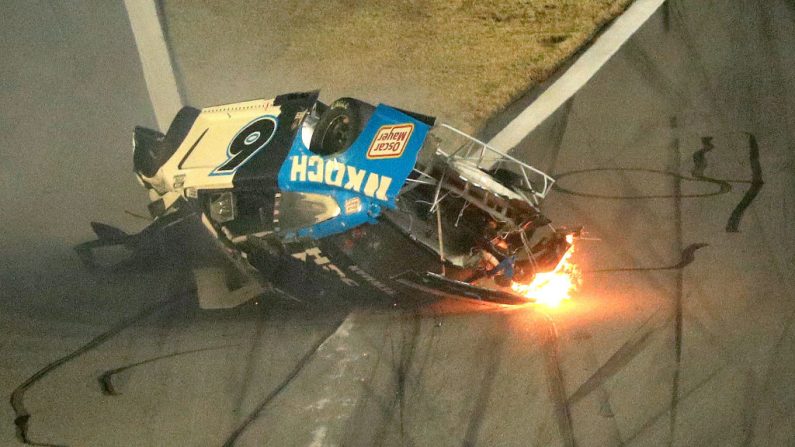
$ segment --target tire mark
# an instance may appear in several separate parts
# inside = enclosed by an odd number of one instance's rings
[[[353,445],[362,444],[361,438],[364,436],[360,430],[362,425],[357,422],[363,420],[369,414],[367,406],[368,399],[373,399],[379,408],[383,417],[386,418],[388,405],[384,401],[369,384],[374,382],[380,367],[387,340],[387,335],[388,331],[384,330],[382,334],[381,342],[380,346],[372,346],[374,352],[378,353],[375,362],[367,379],[363,381],[362,386],[365,392],[363,397],[359,397],[355,411],[353,415],[347,422],[344,432],[346,434],[341,443],[343,445]]]
[[[341,445],[365,445],[380,446],[384,445],[386,438],[386,433],[389,422],[392,418],[396,407],[398,403],[397,397],[387,401],[385,397],[381,397],[377,391],[368,384],[361,385],[365,392],[377,405],[383,419],[384,423],[379,429],[377,434],[372,438],[378,440],[366,443],[359,442],[357,443],[345,442]],[[409,437],[402,439],[402,445],[413,446],[417,444]],[[351,421],[357,420],[352,418]]]
[[[667,407],[660,411],[650,418],[635,432],[628,437],[625,441],[625,445],[632,445],[636,438],[659,421],[663,417],[669,413],[670,409]],[[699,383],[695,384],[693,388],[680,396],[680,402],[685,400],[706,385],[721,372],[725,369],[725,365],[718,368],[703,379]]]
[[[768,372],[765,377],[764,381],[761,385],[761,390],[757,397],[764,398],[769,396],[772,388],[777,387],[777,382],[774,378],[776,362],[781,362],[780,356],[788,335],[792,329],[795,321],[795,310],[786,317],[784,328],[770,352],[770,355],[767,367]],[[750,432],[746,438],[746,443],[742,444],[745,446],[752,442],[758,431],[757,425],[760,424],[759,414],[758,410],[755,410],[750,421]]]
[[[704,178],[704,173],[708,165],[706,158],[706,154],[714,149],[712,142],[713,137],[709,136],[701,137],[702,147],[692,155],[694,167],[691,171],[691,175],[696,178]]]
[[[255,363],[254,359],[257,347],[259,346],[264,334],[265,328],[266,317],[271,310],[268,306],[262,306],[257,313],[257,318],[254,323],[255,327],[254,334],[251,338],[251,344],[247,353],[246,358],[243,379],[236,401],[235,414],[241,413],[244,400],[248,390],[251,379],[254,373]]]
[[[594,134],[585,124],[580,129],[585,135],[586,144],[583,146],[584,150],[588,151],[587,155],[593,159],[605,164],[611,164],[617,159],[624,158],[627,151],[637,148],[639,141],[657,127],[656,119],[646,119],[640,121],[627,140],[621,146],[615,147],[614,153],[607,157],[603,152],[599,150],[601,146]],[[579,116],[576,110],[572,109],[571,116],[579,121],[588,122],[587,117]],[[547,172],[555,172],[555,165],[551,165],[547,167]]]
[[[640,261],[636,256],[636,250],[624,248],[624,241],[618,239],[612,246],[612,250],[620,257],[634,261]],[[665,289],[666,287],[661,279],[656,278],[655,275],[648,275],[644,277],[644,281],[650,285],[650,287],[658,289]],[[592,222],[588,227],[597,234],[601,233],[603,234],[608,233],[609,229],[600,225],[598,222]],[[573,203],[568,204],[574,214],[584,215],[588,212],[585,208],[580,207]]]
[[[411,377],[407,374],[409,369],[414,363],[420,331],[419,320],[412,320],[412,330],[408,342],[405,329],[403,331],[399,362],[392,368],[396,378],[394,397],[388,400],[379,396],[377,392],[367,384],[362,385],[365,391],[374,401],[380,410],[384,423],[368,445],[380,446],[386,443],[389,425],[393,419],[395,411],[399,411],[400,425],[402,432],[401,445],[415,445],[414,441],[404,433],[405,427],[402,419],[406,413],[405,400],[408,395],[406,391],[409,385],[415,388],[415,392],[410,395],[426,395],[422,381],[422,373],[430,357],[430,352],[426,352],[419,370]],[[478,432],[485,412],[502,355],[502,346],[505,341],[504,337],[500,337],[496,346],[488,341],[482,348],[487,352],[482,356],[491,367],[484,374],[479,394],[473,406],[473,414],[468,425],[463,445],[467,446],[476,444]],[[433,413],[444,411],[434,407],[425,402],[428,409]],[[397,355],[394,342],[391,347],[393,358]],[[348,442],[343,445],[352,443]]]
[[[101,391],[104,395],[113,396],[119,395],[112,383],[113,376],[120,373],[133,368],[166,359],[197,353],[231,348],[240,345],[224,345],[226,346],[210,347],[176,352],[151,358],[145,360],[119,367],[107,370],[97,377]]]
[[[690,61],[690,67],[694,73],[694,82],[699,84],[696,88],[705,93],[709,108],[716,117],[719,126],[727,127],[729,120],[717,99],[719,88],[713,85],[711,81],[711,64],[704,60],[699,49],[695,43],[699,41],[693,36],[702,34],[703,30],[699,28],[692,32],[686,18],[690,12],[684,10],[683,2],[679,1],[674,2],[670,1],[665,3],[670,6],[668,18],[670,34],[682,47],[684,51],[684,60]]]
[[[373,382],[383,355],[379,355],[377,361],[372,370],[372,375],[362,386],[368,399],[372,399],[377,407],[384,422],[379,428],[378,432],[373,436],[373,440],[367,440],[366,445],[384,445],[388,425],[392,418],[398,402],[396,396],[388,399],[389,393],[383,397],[369,384]],[[426,340],[425,353],[421,360],[412,360],[412,364],[420,363],[419,367],[415,368],[416,372],[410,376],[406,375],[404,380],[414,389],[410,396],[429,396],[431,392],[426,391],[422,382],[425,370],[433,356],[434,346],[437,340],[436,330],[432,330],[430,337],[423,337],[422,340]],[[361,435],[357,434],[358,438],[353,437],[359,426],[355,421],[361,421],[365,411],[364,405],[360,402],[357,411],[357,415],[351,418],[348,425],[348,433],[352,433],[341,445],[353,445],[366,444]],[[431,402],[425,400],[419,402],[432,414],[447,410],[439,409]],[[388,327],[384,332],[383,342],[379,348],[374,347],[377,352],[382,352],[386,350]],[[411,437],[403,438],[403,444],[411,446],[415,444]],[[393,365],[391,369],[393,374],[397,377],[399,365]],[[413,314],[415,318],[424,316],[417,309],[413,309]],[[419,339],[419,327],[417,333],[413,336]],[[394,346],[391,353],[394,359]],[[412,356],[416,355],[415,351]]]
[[[710,244],[704,243],[695,243],[687,246],[682,252],[682,257],[679,263],[675,265],[670,267],[670,269],[682,269],[692,263],[695,259],[695,253],[696,251],[709,245]]]
[[[392,368],[395,375],[395,386],[394,397],[385,408],[381,408],[384,419],[384,423],[374,438],[373,445],[383,445],[386,439],[389,425],[397,408],[398,413],[401,444],[409,443],[413,445],[413,441],[406,435],[404,419],[406,402],[405,397],[409,369],[412,365],[421,327],[421,320],[415,311],[412,315],[412,326],[409,335],[404,327],[404,319],[398,315],[401,328],[401,337],[400,356],[396,365]],[[390,339],[390,346],[392,358],[396,358],[394,339]],[[418,378],[412,381],[418,382]]]
[[[639,354],[648,343],[650,335],[657,330],[659,326],[642,331],[642,329],[649,325],[661,312],[660,307],[641,323],[635,331],[623,345],[576,390],[568,399],[570,404],[576,403],[596,389],[626,366],[633,358]],[[665,324],[668,320],[664,320],[659,324]]]
[[[674,301],[674,344],[675,366],[672,382],[672,388],[670,406],[669,445],[673,447],[675,439],[675,431],[678,409],[682,354],[683,330],[683,269],[675,270],[676,282]],[[675,243],[677,248],[683,252],[683,239],[681,195],[681,179],[677,178],[673,183],[675,201],[674,205]],[[681,156],[680,141],[678,137],[676,115],[670,118],[670,125],[673,136],[671,147],[673,151],[673,171],[679,173]],[[700,177],[708,181],[714,181],[705,177]]]
[[[739,232],[739,226],[744,213],[754,200],[764,186],[761,164],[759,158],[759,148],[757,140],[754,134],[748,132],[749,160],[751,168],[752,180],[722,179],[709,177],[703,174],[708,166],[706,155],[715,148],[712,142],[713,137],[709,136],[701,137],[702,148],[693,153],[693,167],[691,171],[691,176],[682,175],[675,171],[640,168],[594,168],[564,172],[554,176],[556,181],[568,176],[598,172],[636,172],[651,173],[673,177],[677,182],[685,181],[704,182],[713,184],[718,186],[718,190],[705,193],[681,194],[681,186],[676,194],[655,194],[617,195],[586,193],[565,188],[556,182],[553,187],[556,191],[566,194],[589,198],[617,200],[637,200],[660,199],[702,198],[715,196],[732,191],[731,183],[742,184],[750,184],[750,187],[733,210],[727,222],[725,232]]]
[[[726,346],[719,341],[719,337],[706,326],[697,315],[690,315],[688,321],[693,330],[698,332],[705,340],[707,344],[711,346],[712,351],[718,353],[721,358],[728,362],[734,360],[731,354],[727,350]],[[696,288],[692,293],[698,294],[703,293],[702,288]],[[721,322],[723,321],[717,320],[715,320]]]
[[[759,147],[755,135],[751,133],[747,133],[748,137],[749,155],[749,162],[751,167],[752,177],[750,181],[743,181],[737,183],[750,183],[751,187],[746,192],[741,200],[731,213],[726,226],[726,232],[739,232],[739,225],[745,211],[750,205],[758,194],[764,184],[762,177],[762,172],[761,165],[759,161]],[[711,143],[712,137],[701,137],[702,144],[702,148],[693,154],[693,159],[694,167],[691,171],[693,177],[706,180],[715,180],[705,176],[704,172],[708,166],[706,158],[706,154],[715,148]]]
[[[414,313],[411,323],[410,334],[403,328],[402,335],[401,352],[398,367],[396,372],[397,376],[396,397],[398,403],[399,415],[401,444],[405,444],[404,440],[408,437],[405,430],[406,398],[406,384],[409,370],[412,366],[421,327],[421,322],[418,316]],[[401,327],[403,324],[403,320],[401,320]]]
[[[559,358],[559,348],[558,343],[559,339],[556,327],[553,320],[548,315],[544,315],[548,322],[548,331],[545,343],[544,356],[550,394],[554,407],[554,412],[557,422],[559,432],[566,447],[576,447],[573,429],[572,419],[567,397],[561,368]]]
[[[551,159],[548,163],[548,168],[551,172],[555,167],[562,148],[562,143],[568,128],[571,113],[573,108],[574,96],[565,101],[556,117],[551,132],[552,147],[550,153]]]
[[[664,74],[666,70],[661,69],[658,63],[658,59],[650,54],[634,39],[630,39],[625,44],[623,48],[623,53],[630,63],[629,67],[643,79],[645,84],[655,91],[660,93],[667,100],[662,103],[665,108],[680,110],[686,108],[690,101],[688,94],[677,88],[677,84],[670,79]]]
[[[683,175],[673,171],[643,168],[620,168],[592,168],[565,172],[554,176],[556,181],[553,187],[556,191],[563,193],[580,197],[601,199],[620,200],[676,199],[679,198],[700,198],[716,196],[730,192],[732,188],[730,183],[747,183],[746,181],[715,179],[707,177],[692,177]],[[704,193],[684,194],[679,193],[667,194],[612,195],[604,194],[594,194],[571,190],[563,187],[557,182],[562,178],[569,176],[583,174],[588,174],[594,172],[638,172],[658,174],[671,177],[675,179],[684,181],[703,182],[714,184],[718,186],[718,190]]]
[[[497,338],[497,343],[495,344],[489,339],[485,339],[483,347],[487,352],[482,356],[485,364],[489,365],[482,379],[477,397],[474,404],[474,408],[468,424],[464,440],[462,445],[465,447],[472,447],[477,445],[478,437],[488,406],[496,376],[503,358],[503,348],[506,337],[502,336]]]
[[[187,295],[196,292],[192,290],[178,293],[167,299],[147,307],[134,316],[118,323],[106,331],[98,335],[79,348],[64,356],[46,365],[31,376],[16,388],[10,396],[10,402],[15,416],[14,423],[16,427],[16,436],[19,441],[27,445],[52,446],[59,444],[38,443],[31,440],[28,433],[31,415],[24,406],[24,397],[27,390],[54,370],[96,348],[132,325],[150,316],[160,310],[174,304]]]
[[[435,347],[438,340],[436,329],[430,331],[430,337],[426,337],[423,339],[427,340],[425,350],[425,354],[417,371],[417,377],[424,377],[424,375],[426,368],[430,362]],[[434,328],[439,328],[442,324],[441,320],[436,320],[440,317],[433,311],[431,317],[434,322]]]
[[[609,379],[619,372],[647,346],[650,340],[650,337],[657,329],[649,329],[628,340],[600,367],[568,398],[568,404],[575,404],[600,387]]]
[[[732,212],[728,220],[726,228],[726,232],[739,232],[739,225],[745,211],[751,204],[762,188],[764,184],[762,177],[762,173],[761,164],[759,160],[759,148],[755,135],[748,132],[749,156],[749,160],[751,167],[752,175],[751,186],[746,192],[741,200]]]
[[[332,326],[330,330],[323,334],[319,341],[313,345],[301,359],[296,364],[284,380],[271,391],[227,438],[223,445],[225,447],[229,447],[233,446],[242,433],[247,429],[249,425],[257,419],[273,400],[287,388],[309,362],[315,356],[322,345],[335,334],[338,329],[345,323],[347,316]]]
[[[359,421],[365,420],[369,415],[368,403],[372,400],[386,425],[391,419],[394,411],[395,402],[394,398],[387,400],[386,396],[382,397],[371,385],[376,379],[382,362],[386,363],[385,355],[387,343],[393,343],[391,326],[386,324],[381,332],[380,344],[370,344],[373,351],[378,353],[375,363],[368,378],[362,382],[362,387],[365,392],[358,400],[355,413],[348,421],[345,431],[346,435],[341,445],[357,445],[367,443],[371,445],[376,445],[370,438],[365,441],[367,434],[361,430],[362,425]],[[424,337],[428,345],[425,350],[425,354],[413,378],[407,378],[415,389],[414,394],[419,393],[424,396],[422,385],[419,381],[432,356],[433,346],[437,338],[436,331],[431,331],[430,337]],[[422,319],[427,316],[420,308],[412,307],[412,317]],[[397,374],[394,361],[392,366],[387,366],[395,376]],[[436,318],[436,311],[431,310],[431,318]],[[392,354],[394,359],[394,349],[392,345]],[[392,318],[393,325],[396,319]],[[424,300],[419,304],[425,304]],[[407,442],[411,442],[410,438]]]
[[[612,427],[611,433],[612,438],[608,443],[612,445],[620,446],[624,446],[622,431],[611,403],[611,395],[605,387],[601,386],[595,389],[596,393],[595,399],[598,403],[599,407],[597,411],[599,416],[605,419],[605,424]],[[586,347],[590,357],[589,364],[598,364],[598,357],[594,354],[595,346],[592,335],[584,331],[579,336],[578,333],[573,334],[574,338],[578,340],[589,340]],[[571,401],[571,397],[569,397],[569,402],[570,406],[574,405]]]
[[[757,386],[753,370],[749,369],[745,373],[746,378],[745,383],[744,403],[742,407],[743,427],[744,436],[743,441],[740,445],[744,447],[752,445],[755,435],[755,419],[759,404],[759,387]]]
[[[598,269],[586,271],[584,272],[593,273],[615,272],[632,271],[651,271],[674,270],[680,270],[692,263],[695,259],[695,252],[700,249],[709,245],[706,243],[695,243],[687,246],[682,252],[680,261],[674,265],[659,267],[630,267],[620,268]]]
[[[393,397],[385,405],[382,398],[381,407],[381,411],[383,419],[383,423],[373,437],[372,445],[377,446],[383,445],[387,434],[389,425],[394,416],[395,409],[401,399],[399,390],[400,386],[399,382],[400,378],[400,359],[396,365],[395,340],[391,335],[389,339],[390,357],[392,365],[390,369],[396,378],[396,389],[393,393]],[[375,390],[371,390],[373,393]]]

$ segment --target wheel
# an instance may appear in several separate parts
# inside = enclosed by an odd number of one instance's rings
[[[320,119],[312,135],[309,149],[314,153],[323,156],[344,152],[356,139],[362,131],[374,109],[372,105],[350,98],[341,98],[333,102]]]

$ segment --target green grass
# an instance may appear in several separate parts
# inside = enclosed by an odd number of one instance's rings
[[[261,2],[198,0],[165,0],[164,9],[173,49],[193,92],[203,84],[226,80],[251,85],[242,81],[260,76],[264,85],[287,88],[320,86],[333,92],[386,101],[436,115],[469,131],[475,131],[489,118],[527,90],[550,76],[556,68],[587,42],[607,22],[623,11],[632,0],[497,0],[488,2],[469,0],[381,0],[273,1]],[[228,66],[225,70],[206,67],[208,60]]]

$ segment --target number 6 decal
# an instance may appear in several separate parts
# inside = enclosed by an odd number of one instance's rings
[[[277,121],[275,117],[268,115],[257,118],[249,123],[237,133],[230,143],[227,149],[227,160],[212,171],[210,175],[226,175],[233,174],[269,143],[275,134],[277,126]]]

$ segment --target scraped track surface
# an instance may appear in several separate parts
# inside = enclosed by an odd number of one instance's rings
[[[790,2],[774,1],[763,11],[753,1],[709,2],[669,1],[581,92],[523,143],[514,153],[559,177],[560,189],[547,199],[547,212],[557,223],[583,224],[595,240],[581,240],[576,257],[585,272],[585,287],[574,301],[554,310],[413,299],[388,303],[345,296],[299,297],[302,302],[271,296],[229,311],[200,312],[178,262],[163,260],[157,269],[114,273],[84,271],[69,247],[89,237],[87,221],[98,218],[135,230],[143,224],[122,213],[125,207],[140,213],[143,195],[130,176],[129,129],[154,122],[123,7],[107,2],[60,7],[52,2],[3,4],[4,56],[2,102],[2,258],[0,262],[0,388],[8,403],[0,411],[0,444],[95,445],[791,445],[795,439],[794,226],[795,32],[795,11]],[[240,92],[240,97],[271,96],[282,92]]]

